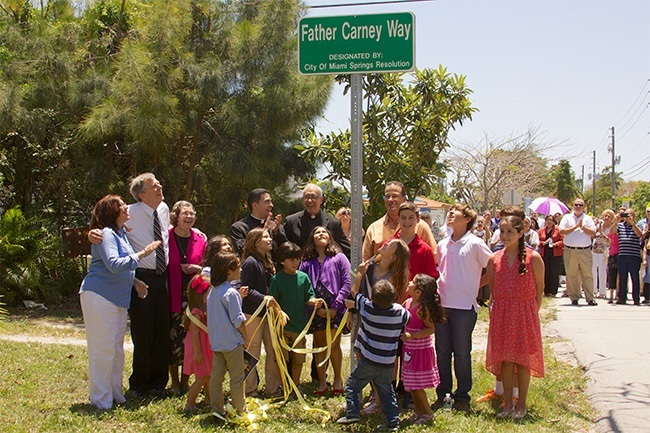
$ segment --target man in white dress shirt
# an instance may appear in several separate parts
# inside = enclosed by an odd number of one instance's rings
[[[581,296],[583,290],[588,307],[598,305],[594,299],[592,265],[592,254],[591,249],[592,239],[596,234],[596,227],[592,218],[584,212],[584,200],[577,198],[574,202],[573,212],[564,215],[559,226],[560,233],[564,236],[564,258],[566,277],[567,291],[573,305],[578,305],[578,300]]]

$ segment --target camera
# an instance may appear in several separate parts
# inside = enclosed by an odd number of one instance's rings
[[[621,218],[627,218],[629,217],[629,213],[627,212],[621,212]]]

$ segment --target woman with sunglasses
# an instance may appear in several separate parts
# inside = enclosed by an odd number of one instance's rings
[[[337,211],[336,216],[341,222],[342,228],[345,235],[347,239],[351,242],[351,209],[348,207],[342,207]],[[365,232],[362,228],[362,237],[365,236]]]

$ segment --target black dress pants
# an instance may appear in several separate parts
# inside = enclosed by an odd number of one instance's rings
[[[131,303],[129,311],[132,341],[134,345],[133,360],[133,372],[129,379],[130,390],[139,392],[160,391],[165,389],[168,379],[168,370],[171,348],[169,334],[170,308],[166,274],[157,274],[152,270],[137,268],[136,277],[149,285],[147,297],[140,299],[134,287],[132,288]]]

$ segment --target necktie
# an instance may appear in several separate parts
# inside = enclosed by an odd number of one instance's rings
[[[166,264],[164,248],[162,244],[162,235],[161,230],[160,223],[158,219],[158,214],[156,210],[154,210],[153,215],[153,226],[154,240],[160,240],[161,243],[156,250],[156,274],[163,274],[166,269]]]

